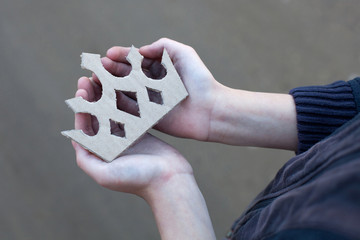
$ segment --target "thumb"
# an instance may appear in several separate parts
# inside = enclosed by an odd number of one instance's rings
[[[182,49],[187,46],[183,44],[167,38],[162,38],[149,45],[144,46],[139,49],[139,52],[145,57],[153,59],[157,58],[161,58],[163,53],[164,48],[166,49],[170,57],[171,58],[176,57],[174,56],[182,52]]]

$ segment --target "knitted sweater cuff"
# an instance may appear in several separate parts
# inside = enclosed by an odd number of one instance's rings
[[[357,90],[360,92],[360,78],[358,82],[355,78],[352,83],[343,81],[338,81],[328,85],[322,86],[310,86],[294,88],[289,92],[293,97],[295,101],[297,116],[298,140],[298,147],[297,154],[304,152],[318,142],[328,136],[338,128],[355,116],[358,112],[357,109],[360,105],[357,105],[353,92],[352,85],[355,85],[359,87]]]

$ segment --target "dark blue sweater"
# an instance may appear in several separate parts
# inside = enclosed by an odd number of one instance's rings
[[[298,139],[299,141],[297,153],[301,153],[307,150],[316,143],[328,136],[338,128],[351,119],[360,111],[360,77],[347,82],[340,81],[324,86],[309,86],[296,88],[290,91],[295,101],[297,114]]]

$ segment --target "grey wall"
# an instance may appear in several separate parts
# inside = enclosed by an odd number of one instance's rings
[[[231,1],[199,0],[173,1],[159,0],[105,1],[93,0],[87,1],[11,0],[0,0],[0,171],[0,239],[159,239],[151,211],[142,199],[104,189],[97,185],[77,167],[70,141],[60,135],[60,130],[71,129],[73,125],[73,112],[64,105],[64,100],[72,97],[76,90],[77,77],[90,74],[80,68],[80,52],[104,53],[112,45],[137,46],[150,43],[163,36],[169,37],[194,47],[215,76],[217,80],[228,86],[250,90],[287,93],[289,89],[301,85],[329,83],[339,79],[347,80],[350,76],[360,73],[360,26],[360,1],[311,0]],[[160,135],[165,140],[177,147],[190,161],[207,202],[218,238],[224,235],[234,219],[239,216],[249,202],[271,179],[279,168],[293,153],[284,151],[227,146],[217,144],[203,143]]]

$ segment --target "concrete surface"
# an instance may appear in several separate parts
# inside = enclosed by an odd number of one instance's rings
[[[80,52],[91,52],[103,54],[113,45],[138,46],[150,43],[163,36],[169,37],[193,46],[213,73],[217,80],[228,86],[250,90],[287,93],[291,88],[301,85],[322,84],[359,74],[360,53],[360,1],[310,0],[230,1],[202,0],[168,1],[162,0],[134,1],[108,0],[51,1],[47,0],[0,0],[0,7],[0,174],[0,239],[160,239],[150,210],[143,200],[126,194],[112,192],[97,185],[76,166],[70,141],[60,135],[60,130],[71,129],[73,125],[73,112],[65,106],[64,100],[72,97],[76,89],[77,78],[88,73],[80,68]],[[250,201],[271,180],[279,167],[294,153],[274,150],[238,147],[207,143],[203,143],[160,135],[181,151],[190,161],[207,202],[218,238],[223,237],[235,218],[239,216]]]

